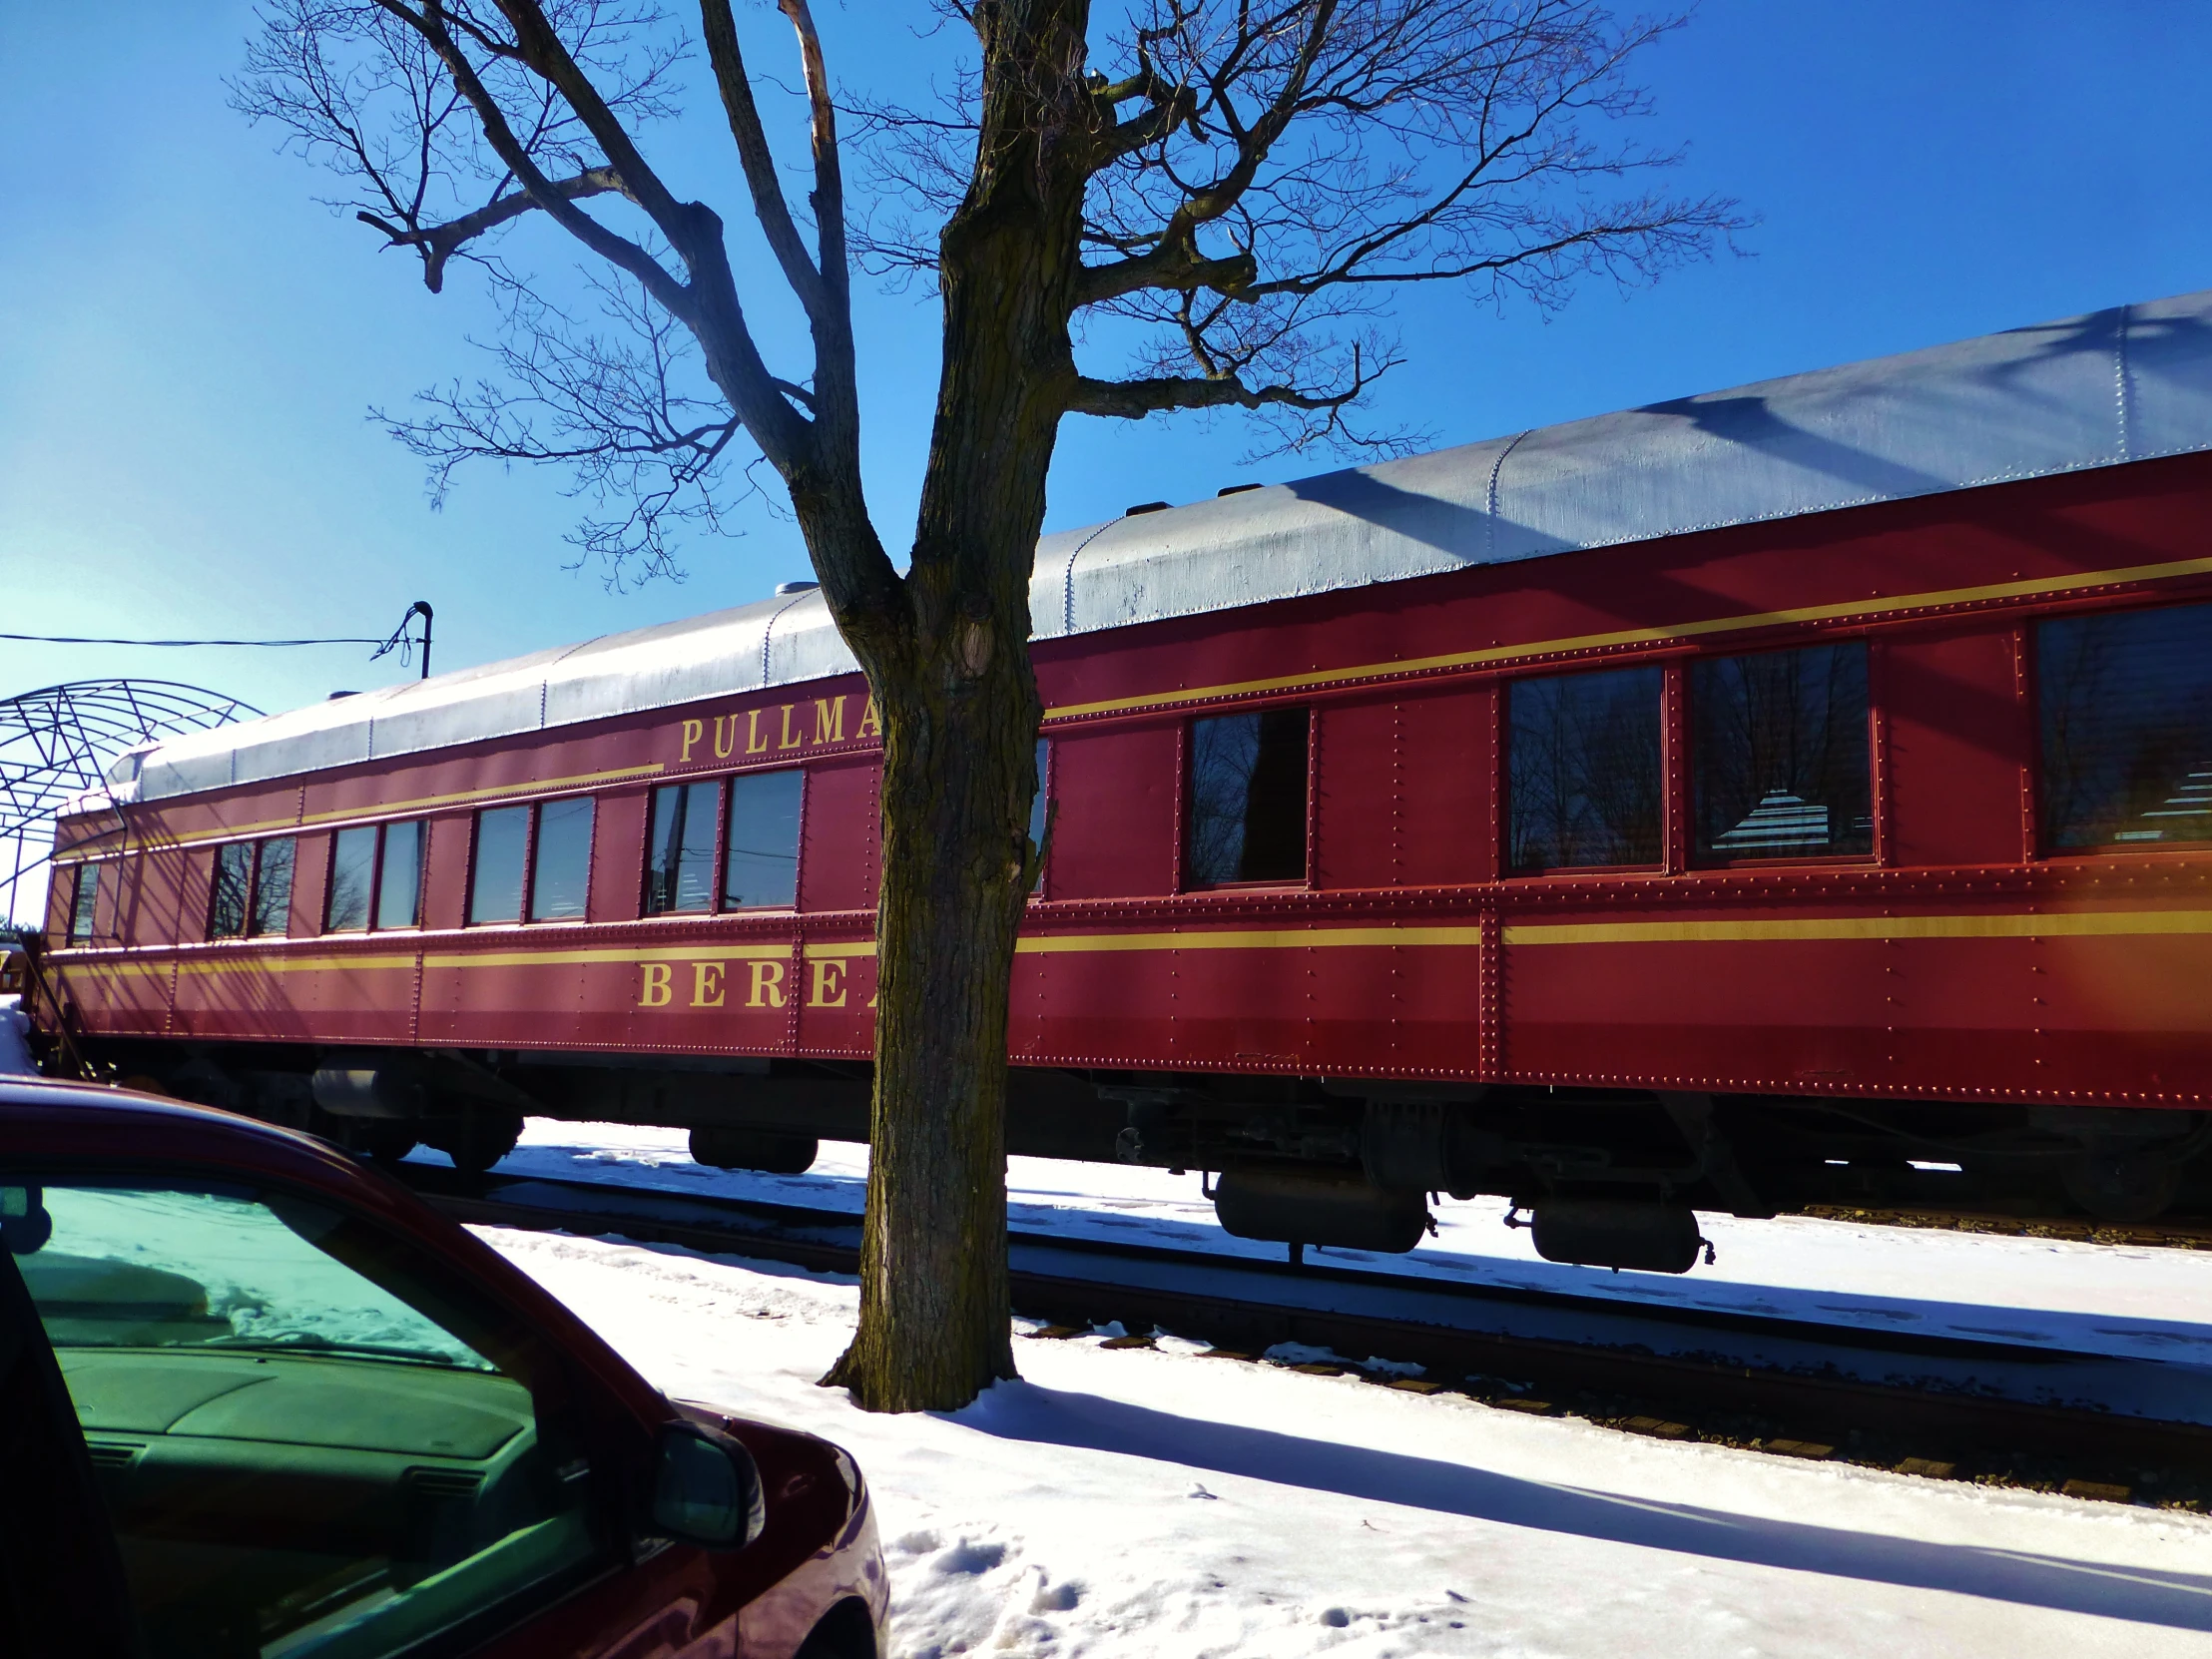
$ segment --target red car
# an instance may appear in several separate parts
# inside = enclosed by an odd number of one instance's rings
[[[31,1080],[0,1080],[0,1653],[353,1659],[398,1655],[875,1659],[888,1598],[869,1499],[853,1460],[822,1439],[666,1398],[527,1276],[394,1184],[318,1141],[232,1115],[124,1091]]]

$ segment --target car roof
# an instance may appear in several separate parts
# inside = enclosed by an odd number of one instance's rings
[[[232,1112],[110,1085],[44,1078],[0,1077],[0,1155],[27,1154],[70,1158],[120,1156],[136,1161],[172,1158],[364,1191],[369,1187],[356,1164],[336,1149],[312,1137]]]

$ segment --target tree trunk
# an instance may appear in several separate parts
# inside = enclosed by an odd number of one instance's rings
[[[985,88],[975,181],[943,236],[941,272],[945,327],[940,390],[907,590],[912,628],[905,650],[863,653],[883,722],[882,872],[877,928],[876,1067],[858,1333],[825,1382],[846,1386],[866,1409],[957,1409],[996,1379],[1013,1377],[1005,1236],[1004,1128],[1007,1004],[1015,938],[1035,867],[1026,832],[1035,786],[1034,745],[1041,709],[1028,656],[1028,586],[1045,507],[1045,480],[1072,370],[1067,328],[1080,262],[1081,133],[1086,7],[1078,0],[1008,0],[985,27]]]

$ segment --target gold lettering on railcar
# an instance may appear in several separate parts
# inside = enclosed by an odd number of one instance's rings
[[[847,993],[842,979],[847,967],[842,960],[831,957],[816,957],[811,959],[811,983],[807,1006],[836,1008],[845,1006]]]
[[[844,744],[849,741],[881,740],[880,718],[872,696],[865,698],[857,727],[849,736],[844,727],[850,694],[812,699],[810,704],[789,704],[713,716],[712,751],[715,761],[727,761],[741,754],[748,757]],[[688,765],[696,754],[704,763],[708,739],[706,719],[685,719],[678,724],[679,765]],[[763,716],[773,713],[776,720],[764,730]],[[742,750],[737,742],[742,721],[745,738]]]
[[[757,960],[750,963],[750,992],[746,1006],[752,1007],[785,1007],[784,982],[788,965],[778,960]]]
[[[694,985],[691,1007],[723,1007],[725,999],[723,979],[725,972],[724,964],[713,962],[699,962],[694,964]]]
[[[658,1007],[668,1005],[672,999],[673,964],[656,962],[641,964],[642,980],[639,1007]]]

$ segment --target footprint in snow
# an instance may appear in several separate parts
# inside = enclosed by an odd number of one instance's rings
[[[1006,1546],[1000,1542],[978,1543],[963,1539],[943,1551],[932,1564],[932,1571],[944,1575],[980,1575],[996,1569],[1004,1561]]]
[[[1040,1582],[1029,1604],[1029,1612],[1034,1615],[1055,1612],[1071,1612],[1079,1605],[1083,1592],[1083,1586],[1074,1580],[1054,1585],[1044,1581],[1040,1573]]]

